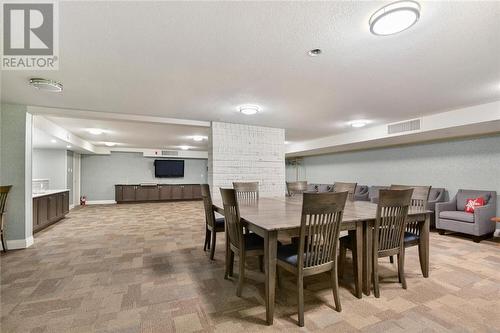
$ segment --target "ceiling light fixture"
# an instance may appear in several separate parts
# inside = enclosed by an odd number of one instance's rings
[[[71,145],[67,145],[66,148],[69,148],[67,149],[71,148]]]
[[[373,34],[382,36],[395,34],[405,30],[414,25],[420,19],[420,6],[417,2],[409,0],[404,0],[392,3],[383,7],[374,13],[370,18],[369,22],[370,30]]]
[[[58,142],[54,139],[51,139],[51,143],[56,143]]]
[[[204,140],[206,138],[202,136],[194,136],[191,138],[195,141],[199,142]]]
[[[63,88],[63,85],[59,82],[52,80],[40,78],[31,78],[29,81],[29,85],[37,89],[50,92],[62,92]]]
[[[284,144],[287,145],[291,142],[288,141],[284,141]]]
[[[308,50],[308,55],[312,57],[316,57],[322,54],[322,50],[320,49],[313,49],[309,51]]]
[[[352,127],[356,128],[360,128],[366,126],[369,122],[365,120],[355,120],[357,121],[353,121],[349,123]]]
[[[239,111],[245,115],[253,115],[261,111],[261,109],[259,106],[255,105],[244,105],[239,107]]]
[[[184,146],[180,146],[178,147],[182,150],[188,150],[191,148],[188,146],[182,145]]]
[[[101,129],[95,128],[91,128],[87,130],[90,134],[97,135],[99,135],[105,132]]]
[[[109,147],[112,147],[116,145],[116,143],[112,142],[105,142],[105,145]]]

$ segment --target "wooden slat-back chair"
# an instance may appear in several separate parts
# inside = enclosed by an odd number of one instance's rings
[[[224,214],[228,245],[226,256],[226,267],[225,278],[232,276],[233,270],[234,256],[235,252],[239,257],[239,277],[236,295],[240,298],[244,281],[245,267],[245,261],[247,256],[259,256],[260,263],[262,269],[262,260],[264,253],[264,242],[263,238],[254,233],[243,233],[243,225],[240,216],[238,201],[235,189],[220,189],[224,210]]]
[[[9,192],[12,187],[13,186],[9,185],[7,186],[0,186],[0,235],[3,252],[7,251],[6,245],[4,237],[4,216],[6,204],[7,197]]]
[[[337,271],[337,256],[338,242],[344,207],[348,194],[347,192],[335,193],[304,193],[298,249],[294,244],[278,246],[277,265],[297,276],[298,298],[298,320],[299,326],[304,326],[304,311],[303,280],[305,276],[314,275],[330,271],[334,299],[337,311],[342,311],[339,297]]]
[[[357,183],[336,182],[335,182],[334,184],[333,191],[336,192],[343,192],[347,191],[348,193],[348,198],[350,201],[354,201],[354,196],[357,184]]]
[[[403,289],[407,289],[404,273],[404,256],[405,252],[404,241],[404,234],[406,226],[406,222],[410,205],[413,189],[403,189],[401,190],[380,190],[379,202],[377,208],[377,215],[374,226],[373,235],[372,260],[374,291],[375,297],[380,297],[378,278],[378,258],[396,255],[398,256],[398,271],[399,281],[401,282]]]
[[[296,181],[294,182],[286,182],[287,192],[288,196],[292,196],[296,194],[301,194],[307,191],[307,181]]]
[[[216,239],[216,232],[224,232],[224,218],[216,218],[212,201],[211,196],[210,189],[208,184],[201,184],[201,192],[203,200],[205,212],[206,232],[205,236],[204,251],[210,248],[210,259],[213,260],[215,251]]]
[[[396,185],[392,184],[390,189],[407,189],[412,188],[414,191],[411,199],[410,208],[415,209],[422,210],[426,210],[426,209],[431,188],[431,186],[423,186],[401,185]],[[405,247],[409,247],[416,246],[420,244],[420,237],[422,224],[416,221],[408,222],[407,223],[404,240]],[[422,269],[422,273],[424,271],[423,267],[425,259],[421,254],[419,258]],[[393,257],[389,257],[392,264],[393,262]],[[421,250],[419,246],[419,253],[421,253]]]
[[[236,194],[238,200],[245,201],[249,201],[258,200],[259,196],[259,182],[233,182],[233,189],[235,190]]]

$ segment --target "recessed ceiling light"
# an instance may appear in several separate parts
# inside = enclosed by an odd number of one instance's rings
[[[37,89],[50,92],[62,92],[63,88],[63,85],[59,82],[52,80],[40,78],[32,78],[29,80],[29,84]]]
[[[239,107],[239,111],[244,114],[247,115],[253,115],[261,111],[261,109],[259,106],[255,105],[244,105]]]
[[[289,141],[284,141],[285,146],[286,145],[290,143]]]
[[[357,121],[353,121],[349,123],[352,127],[356,128],[360,128],[366,126],[369,122],[365,120],[355,120]]]
[[[191,148],[188,146],[182,145],[184,146],[180,146],[178,147],[182,150],[187,150]]]
[[[199,142],[204,140],[206,138],[202,136],[194,136],[191,138],[195,141]]]
[[[112,147],[116,145],[116,143],[112,142],[105,142],[105,145],[109,147]]]
[[[71,145],[67,145],[66,148],[69,148],[67,149],[71,148]]]
[[[54,138],[53,140],[52,138],[51,143],[57,143],[57,142]]]
[[[322,55],[322,50],[320,49],[313,49],[309,51],[308,50],[308,55],[312,57],[316,57],[320,55],[321,53]]]
[[[383,7],[377,11],[370,17],[369,24],[371,32],[376,35],[391,35],[406,30],[415,24],[418,20],[420,16],[420,6],[417,2],[409,0],[404,0],[392,3]]]
[[[95,128],[91,128],[86,130],[88,131],[88,132],[94,135],[99,135],[105,132],[101,129]]]

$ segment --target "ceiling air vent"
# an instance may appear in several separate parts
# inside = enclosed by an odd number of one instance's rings
[[[179,152],[174,150],[170,151],[172,150],[162,150],[161,154],[164,156],[178,156]]]
[[[420,130],[421,128],[421,119],[412,119],[414,120],[410,120],[396,123],[388,124],[388,134],[394,134],[398,133],[405,132]]]

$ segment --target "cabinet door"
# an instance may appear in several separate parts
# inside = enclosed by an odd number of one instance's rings
[[[174,200],[178,200],[183,199],[183,186],[177,185],[171,186],[172,188],[172,199]]]
[[[49,198],[47,197],[41,197],[36,199],[37,203],[37,229],[39,229],[48,223],[48,216]]]
[[[148,199],[148,187],[138,186],[137,186],[135,190],[135,200],[138,201],[147,201]]]
[[[122,186],[122,200],[125,201],[135,201],[136,199],[136,189],[135,191],[136,186],[132,185],[126,185]]]
[[[183,188],[183,199],[188,200],[193,199],[193,186],[191,185],[184,185]]]
[[[115,200],[116,202],[120,202],[123,201],[123,186],[119,185],[115,185]]]
[[[33,201],[33,221],[32,219],[33,227],[33,231],[35,231],[37,230],[38,222],[38,198],[34,198]]]
[[[148,186],[147,189],[148,194],[148,198],[147,200],[151,201],[155,201],[159,200],[159,190],[158,186]]]
[[[63,211],[64,194],[63,193],[59,193],[54,195],[56,202],[57,209],[56,210],[56,217],[60,217],[64,214]]]
[[[172,186],[166,185],[159,185],[159,200],[171,200],[172,198]]]
[[[52,221],[56,220],[57,216],[57,196],[55,195],[50,195],[52,196],[48,196],[48,222],[52,222]]]
[[[199,185],[192,185],[193,197],[193,199],[200,199],[202,198],[201,193],[201,186]]]
[[[69,192],[63,192],[62,195],[62,214],[64,215],[68,213],[69,211]]]

